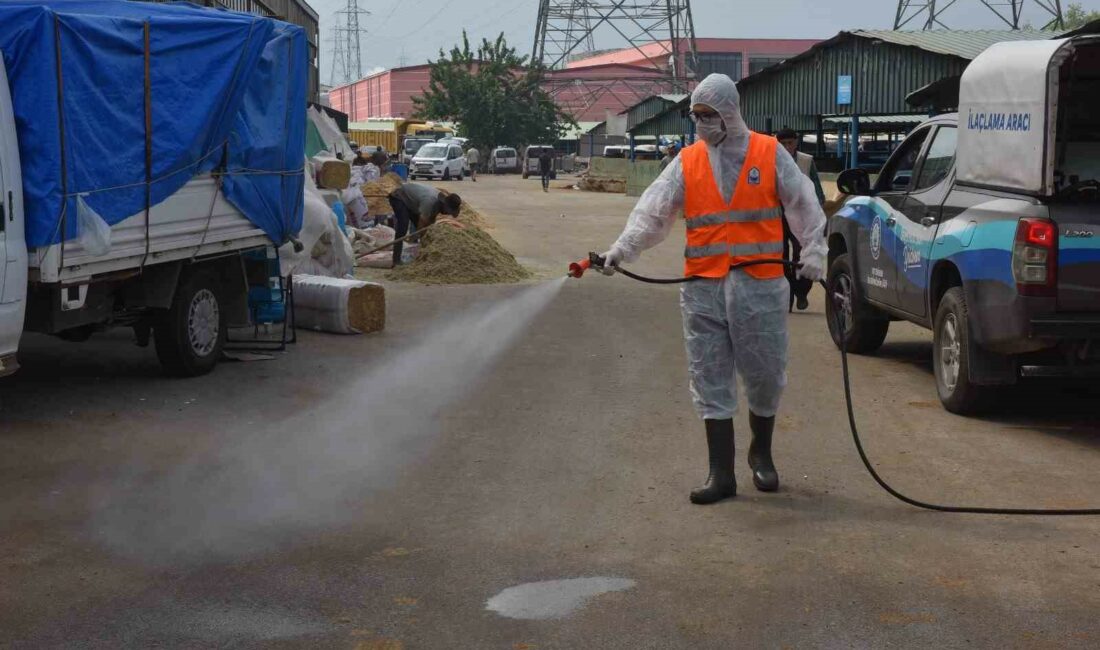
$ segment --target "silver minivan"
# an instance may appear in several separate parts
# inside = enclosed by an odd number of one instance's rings
[[[459,145],[439,142],[423,145],[412,159],[409,170],[410,181],[419,178],[436,179],[448,181],[453,179],[461,181],[464,177],[466,168],[466,159]]]
[[[509,173],[513,173],[519,170],[519,159],[517,150],[512,147],[496,147],[490,154],[488,163],[490,172],[494,174]]]

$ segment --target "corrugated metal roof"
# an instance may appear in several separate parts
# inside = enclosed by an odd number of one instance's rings
[[[860,124],[872,125],[881,124],[919,124],[930,118],[926,115],[914,114],[900,114],[896,115],[859,116],[859,120]],[[849,116],[840,116],[836,117],[825,117],[822,121],[828,124],[846,124],[850,123],[852,118]]]
[[[823,41],[805,51],[738,81],[739,88],[747,86],[780,72],[835,46],[856,38],[915,48],[929,53],[950,56],[969,61],[993,44],[1006,41],[1031,40],[1045,40],[1061,36],[1059,32],[1033,30],[936,30],[914,31],[864,30],[842,31],[832,38]]]
[[[993,44],[1006,41],[1045,40],[1056,37],[1056,33],[1048,31],[1029,29],[1020,30],[934,30],[912,31],[868,30],[856,30],[849,32],[853,35],[865,38],[875,39],[898,45],[916,47],[926,51],[958,57],[971,60]]]
[[[658,96],[667,101],[674,103],[678,103],[687,98],[689,96],[686,94],[662,94]]]

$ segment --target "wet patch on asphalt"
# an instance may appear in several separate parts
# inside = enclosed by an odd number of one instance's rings
[[[633,580],[623,578],[603,577],[589,577],[528,583],[508,588],[488,600],[486,604],[486,608],[508,618],[531,620],[545,620],[563,618],[585,606],[590,599],[603,594],[627,590],[636,585]]]

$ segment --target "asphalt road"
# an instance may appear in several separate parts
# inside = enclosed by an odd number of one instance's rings
[[[793,314],[790,382],[777,428],[776,457],[783,485],[773,496],[754,492],[745,465],[746,415],[737,419],[740,496],[713,507],[691,506],[686,493],[705,476],[704,434],[690,407],[676,290],[595,275],[566,283],[557,294],[539,284],[561,275],[568,261],[608,246],[624,223],[631,199],[559,189],[543,194],[537,180],[486,177],[450,186],[491,216],[492,234],[541,276],[530,286],[433,287],[389,285],[386,333],[352,338],[308,333],[276,361],[224,364],[210,377],[179,382],[161,377],[152,352],[132,347],[124,334],[102,336],[81,345],[28,336],[19,374],[0,382],[0,647],[25,648],[680,648],[1097,647],[1100,643],[1100,519],[978,517],[921,512],[890,499],[866,475],[853,450],[843,409],[838,356],[825,332],[821,291],[815,290],[810,311]],[[994,417],[967,420],[943,412],[935,396],[928,334],[897,324],[878,355],[851,360],[858,415],[869,452],[886,478],[913,496],[940,502],[1014,506],[1100,506],[1100,443],[1096,388],[1038,382],[1008,392]],[[677,274],[683,233],[678,230],[634,268],[655,274]],[[506,592],[529,583],[584,578],[617,580],[559,583]],[[549,306],[533,312],[529,295],[550,291]],[[469,334],[455,341],[442,337],[456,328]],[[485,347],[486,333],[510,345]]]

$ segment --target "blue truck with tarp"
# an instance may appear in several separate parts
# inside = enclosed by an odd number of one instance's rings
[[[182,3],[142,3],[117,0],[56,0],[0,3],[0,369],[0,376],[16,370],[18,345],[23,331],[40,332],[78,341],[109,327],[133,327],[138,344],[153,342],[162,366],[172,374],[187,376],[208,373],[220,358],[230,327],[248,325],[248,258],[264,259],[263,249],[291,243],[302,225],[308,48],[303,29],[274,19]]]
[[[873,184],[865,169],[845,170],[838,179],[838,189],[851,196],[829,222],[828,322],[833,341],[852,352],[870,353],[882,346],[892,321],[908,321],[932,331],[932,362],[938,396],[947,410],[966,415],[996,406],[1001,387],[1029,377],[1068,377],[1091,382],[1100,374],[1100,116],[1094,104],[1100,93],[1100,36],[1076,36],[1072,38],[996,44],[973,60],[961,77],[959,113],[938,116],[916,128],[894,152]]]

